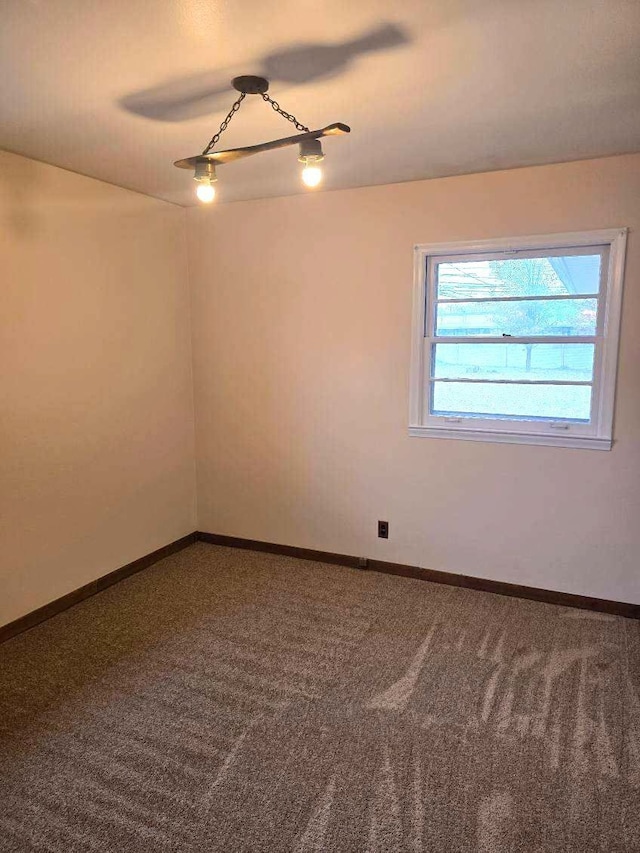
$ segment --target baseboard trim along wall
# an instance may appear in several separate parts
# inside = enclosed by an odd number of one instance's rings
[[[0,627],[0,643],[16,635],[25,631],[122,580],[187,547],[195,542],[197,537],[197,533],[191,533],[101,577],[5,625]]]
[[[276,554],[307,560],[390,574],[438,583],[565,606],[602,612],[634,619],[640,619],[640,605],[627,603],[532,587],[378,560],[323,551],[204,532],[194,532],[101,577],[5,625],[0,627],[0,643],[27,630],[118,582],[199,541],[216,545]]]
[[[279,544],[203,532],[196,532],[197,540],[212,544],[290,556],[302,559],[347,566],[353,568],[369,570],[443,584],[527,599],[564,606],[602,612],[640,620],[640,605],[627,603],[532,587],[395,563]]]

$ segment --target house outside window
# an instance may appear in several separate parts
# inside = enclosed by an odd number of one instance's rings
[[[626,229],[611,230],[415,247],[415,269],[409,434],[417,436],[569,446],[607,450],[611,445]]]

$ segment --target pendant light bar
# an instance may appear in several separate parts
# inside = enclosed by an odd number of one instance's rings
[[[296,117],[282,109],[267,93],[269,82],[264,78],[245,75],[234,79],[231,84],[241,93],[202,154],[176,161],[174,165],[179,168],[192,170],[198,186],[196,192],[200,201],[211,202],[215,197],[215,189],[212,184],[217,180],[215,167],[262,152],[298,144],[300,148],[299,161],[303,163],[302,180],[306,187],[313,188],[321,184],[322,172],[319,164],[324,158],[320,138],[341,135],[351,132],[349,126],[341,123],[335,123],[317,130],[310,130],[299,122]],[[213,149],[239,109],[247,94],[260,95],[277,112],[293,124],[301,132],[294,135],[251,146],[214,152]]]

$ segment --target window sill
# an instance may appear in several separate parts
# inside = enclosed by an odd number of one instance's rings
[[[447,439],[457,439],[495,443],[502,443],[566,447],[580,449],[602,450],[607,451],[612,448],[612,440],[607,438],[543,434],[535,433],[521,433],[472,429],[457,429],[433,427],[411,426],[408,434],[413,437],[421,437]]]

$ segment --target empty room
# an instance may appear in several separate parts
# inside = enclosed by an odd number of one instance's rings
[[[5,0],[0,7],[0,696],[0,852],[9,853],[639,853],[640,842],[640,1],[629,0],[407,0],[403,3],[224,0]]]

